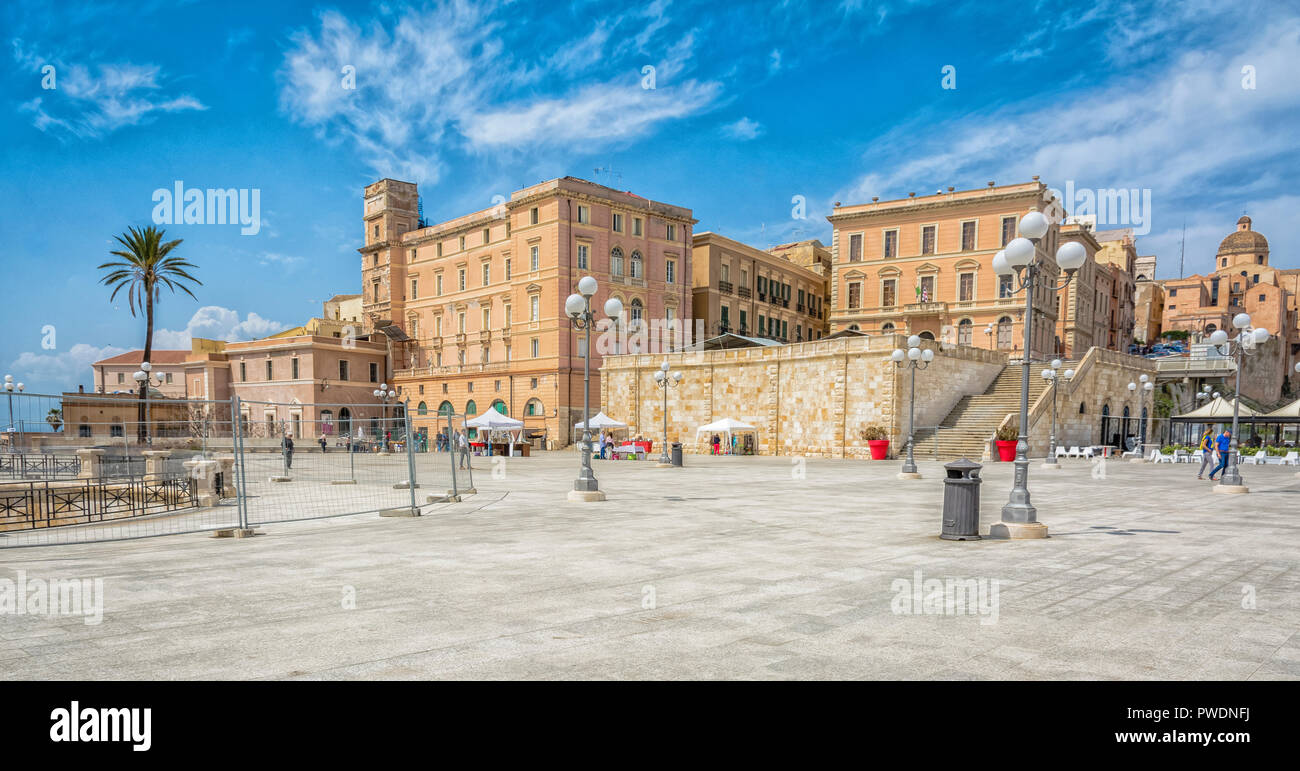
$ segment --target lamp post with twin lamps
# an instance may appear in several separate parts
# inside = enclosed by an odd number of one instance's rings
[[[678,386],[683,378],[680,371],[670,373],[670,364],[665,360],[654,374],[656,383],[663,393],[663,447],[658,467],[671,467],[672,463],[668,450],[668,441],[667,396],[669,388]]]
[[[4,376],[4,387],[7,394],[8,404],[8,430],[12,443],[17,438],[14,425],[12,405],[12,396],[15,389],[20,393],[24,392],[25,386],[22,382],[15,384],[13,375],[8,374]],[[22,451],[22,442],[18,440],[16,449],[20,452]]]
[[[597,320],[591,306],[591,301],[598,288],[596,280],[590,276],[584,276],[577,284],[578,292],[568,296],[565,303],[565,310],[575,329],[585,331],[583,431],[580,473],[567,497],[571,501],[585,502],[604,501],[606,496],[600,490],[591,466],[590,395],[591,330]],[[621,315],[623,309],[621,301],[616,298],[609,298],[604,305],[605,315],[616,321]]]
[[[387,453],[390,451],[387,437],[388,433],[388,423],[387,414],[389,401],[395,397],[397,391],[390,389],[385,382],[377,389],[372,394],[381,401],[381,421],[379,434],[378,438],[381,444],[381,453]]]
[[[1042,371],[1042,375],[1050,384],[1051,392],[1052,416],[1051,432],[1049,440],[1049,447],[1047,459],[1040,467],[1048,469],[1061,469],[1060,464],[1056,462],[1057,452],[1056,435],[1057,421],[1058,383],[1062,381],[1069,382],[1073,379],[1075,373],[1073,369],[1067,369],[1058,375],[1062,363],[1061,359],[1053,359],[1049,368]]]
[[[1139,418],[1139,426],[1138,447],[1140,451],[1139,457],[1131,459],[1132,462],[1146,462],[1145,454],[1148,430],[1147,425],[1150,418],[1150,413],[1146,407],[1147,396],[1153,393],[1154,385],[1147,374],[1142,374],[1139,379],[1141,385],[1142,393],[1138,394]],[[1136,394],[1139,388],[1139,382],[1130,382],[1127,387],[1131,394]]]
[[[1047,536],[1047,526],[1037,521],[1037,512],[1032,504],[1028,487],[1028,401],[1030,384],[1035,284],[1041,274],[1046,272],[1056,291],[1064,289],[1087,260],[1087,253],[1080,243],[1072,241],[1061,244],[1055,256],[1055,263],[1067,273],[1063,283],[1057,284],[1046,255],[1039,255],[1038,241],[1047,234],[1050,224],[1046,216],[1037,211],[1031,211],[1020,220],[1019,229],[1022,235],[1009,242],[992,260],[993,269],[999,276],[1016,276],[1011,295],[1024,290],[1026,297],[1024,320],[1024,346],[1022,362],[1022,384],[1019,415],[1019,435],[1017,445],[1013,486],[1007,503],[1003,506],[1001,521],[990,528],[991,537],[1022,538],[1043,538]]]
[[[133,374],[133,379],[139,384],[144,395],[145,417],[145,434],[144,438],[147,445],[152,446],[151,405],[149,399],[149,388],[161,386],[163,382],[163,376],[157,376],[157,382],[155,383],[151,374],[151,362],[145,361],[140,364],[141,368]]]
[[[914,458],[913,448],[914,444],[914,416],[916,371],[927,367],[934,357],[933,349],[920,349],[921,338],[915,334],[907,339],[908,350],[895,349],[890,358],[898,368],[907,367],[910,371],[910,387],[907,453],[901,471],[898,475],[898,479],[920,479],[921,475],[918,470]]]
[[[1211,334],[1209,342],[1225,355],[1234,356],[1236,367],[1234,390],[1233,419],[1229,453],[1230,465],[1220,477],[1219,484],[1212,488],[1215,493],[1249,493],[1241,477],[1238,464],[1239,457],[1239,418],[1241,374],[1246,356],[1255,354],[1257,347],[1271,339],[1268,329],[1252,327],[1250,314],[1242,312],[1233,317],[1232,323],[1239,333],[1230,340],[1226,331],[1221,329]]]

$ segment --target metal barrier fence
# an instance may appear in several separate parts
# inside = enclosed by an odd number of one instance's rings
[[[0,548],[72,543],[251,528],[264,524],[371,513],[407,515],[474,490],[468,459],[456,452],[458,433],[465,431],[463,414],[439,416],[445,426],[430,436],[427,429],[412,431],[407,403],[335,404],[232,400],[210,401],[150,397],[147,404],[128,394],[65,394],[61,397],[15,393],[10,400],[10,425],[0,449]],[[13,415],[57,414],[44,431],[12,429],[23,421]]]

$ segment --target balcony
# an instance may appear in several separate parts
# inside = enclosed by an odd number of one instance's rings
[[[903,315],[939,315],[946,314],[948,310],[948,304],[945,302],[928,302],[924,303],[917,303],[905,304],[903,307]]]
[[[728,281],[719,280],[718,284],[718,288],[721,293],[728,294],[733,294],[733,284]]]
[[[748,298],[752,297],[752,290],[748,287],[742,286],[737,289],[737,293],[739,297],[744,298]]]

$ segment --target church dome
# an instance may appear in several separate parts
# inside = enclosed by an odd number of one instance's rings
[[[1242,216],[1237,223],[1237,229],[1222,240],[1218,249],[1218,255],[1245,253],[1267,253],[1269,247],[1267,239],[1261,234],[1251,229],[1253,221],[1247,216]]]

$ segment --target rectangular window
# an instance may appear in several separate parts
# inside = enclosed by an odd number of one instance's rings
[[[268,359],[265,363],[265,379],[269,381],[273,379],[272,361]]]
[[[442,324],[442,315],[435,316],[435,337],[441,338],[443,333]]]
[[[167,384],[171,384],[173,381],[173,373],[166,373],[164,377]],[[1262,295],[1261,298],[1262,300]]]
[[[972,250],[976,248],[976,221],[968,221],[961,223],[961,246],[962,250]]]
[[[675,224],[666,224],[666,233],[665,238],[669,241],[676,241],[675,228]]]
[[[633,218],[633,236],[639,237],[643,235],[643,222],[641,218]]]
[[[345,360],[339,360],[339,379],[343,381],[349,380],[349,362]]]
[[[861,261],[862,257],[862,234],[852,234],[849,238],[849,261]]]
[[[999,276],[998,298],[1008,298],[1013,296],[1013,276],[1009,275]]]
[[[586,270],[589,266],[589,257],[590,247],[586,244],[579,244],[577,252],[577,266],[579,269]]]
[[[457,319],[457,332],[463,335],[466,331],[466,316],[464,312],[459,312]]]
[[[510,258],[506,258],[504,261],[504,281],[510,281],[512,276],[512,262]]]
[[[851,309],[856,309],[861,307],[861,282],[851,282],[848,288],[848,307]]]
[[[512,306],[508,304],[504,306],[504,325],[506,329],[509,329],[512,323]]]
[[[297,380],[300,376],[300,360],[296,357],[291,359],[291,379]]]
[[[897,279],[887,279],[882,282],[882,294],[881,307],[894,307],[897,301]]]
[[[1017,220],[1015,216],[1008,216],[1002,218],[1001,246],[1005,246],[1016,237]]]
[[[936,299],[934,298],[935,276],[922,276],[919,283],[920,293],[918,297],[919,302],[932,302]]]
[[[465,236],[461,236],[458,238],[459,250],[463,251],[466,247],[466,240]]]
[[[747,326],[747,311],[743,309],[739,309],[739,323],[742,334],[746,333],[748,331]]]
[[[619,213],[614,213],[612,216],[612,229],[616,232],[623,232],[623,215]]]
[[[667,260],[665,268],[665,280],[667,284],[675,284],[675,260]]]
[[[491,311],[490,307],[484,307],[482,310],[482,330],[487,331],[491,329]]]
[[[577,210],[577,221],[581,224],[590,224],[590,211],[589,207],[580,205]]]
[[[530,340],[531,358],[539,358],[540,354],[540,342],[538,338],[533,338]]]
[[[922,246],[921,253],[927,255],[935,254],[937,226],[932,225],[922,227],[921,233],[922,239]]]
[[[410,300],[418,299],[418,279],[412,279],[410,287]]]
[[[369,380],[371,383],[375,383],[379,382],[378,368],[378,364],[372,361],[369,365]]]
[[[241,361],[240,364],[240,382],[247,382],[247,378],[246,363]]]
[[[463,292],[466,288],[466,270],[462,268],[458,270],[458,290]]]
[[[539,270],[540,263],[539,246],[534,245],[530,249],[530,270],[535,271]]]
[[[441,273],[437,273],[435,278],[436,290],[436,295],[440,297],[443,293],[443,276]]]
[[[540,299],[539,295],[532,295],[530,298],[530,321],[539,321],[540,317]]]
[[[487,287],[490,283],[490,262],[486,262],[482,264],[482,285]]]
[[[883,250],[883,258],[893,258],[897,256],[898,234],[898,230],[889,230],[884,231]]]
[[[482,233],[482,241],[484,245],[490,243],[490,229],[485,228],[481,231]]]
[[[959,301],[968,302],[973,300],[974,280],[975,276],[974,273],[962,273],[959,277]]]
[[[729,306],[724,305],[720,307],[720,324],[725,327],[729,325]]]
[[[436,253],[438,257],[443,257],[443,242],[438,242],[436,246]]]
[[[539,222],[539,207],[533,207],[530,211],[530,225],[537,225]]]

